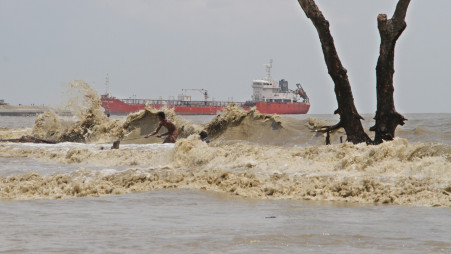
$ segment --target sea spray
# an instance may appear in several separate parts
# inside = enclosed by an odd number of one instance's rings
[[[101,122],[106,120],[107,116],[103,112],[105,111],[101,106],[101,101],[99,96],[96,90],[91,87],[88,83],[82,80],[74,80],[73,82],[69,82],[65,97],[67,101],[65,109],[70,110],[77,118],[80,121],[87,117],[87,114],[91,114],[97,121]]]
[[[173,110],[168,108],[163,108],[158,110],[148,107],[138,112],[128,115],[125,121],[117,120],[111,120],[105,115],[104,110],[101,106],[101,101],[96,91],[89,86],[89,84],[81,80],[76,80],[69,83],[68,101],[65,108],[71,111],[76,120],[70,123],[65,122],[53,112],[49,112],[41,115],[36,119],[32,133],[38,137],[43,138],[49,138],[61,142],[75,142],[90,143],[111,142],[115,140],[126,140],[134,139],[134,143],[157,143],[162,141],[156,138],[138,139],[138,138],[148,134],[158,126],[159,121],[157,115],[157,111],[164,111],[170,120],[174,122],[179,130],[179,137],[183,138],[201,131],[201,127],[191,123],[177,116]]]
[[[35,120],[35,124],[32,130],[32,134],[34,137],[42,139],[59,140],[64,133],[67,132],[67,128],[69,128],[70,124],[64,124],[62,120],[54,111],[50,111],[39,115]]]
[[[64,119],[57,115],[52,111],[39,115],[36,120],[32,131],[33,135],[39,138],[52,139],[59,142],[91,142],[110,141],[123,133],[120,120],[110,121],[104,113],[104,109],[101,106],[100,98],[95,90],[90,87],[87,83],[81,80],[76,80],[69,83],[66,93],[67,102],[65,109],[69,110],[75,118],[70,120]]]
[[[80,142],[86,142],[99,141],[100,139],[111,138],[115,134],[113,129],[118,127],[115,125],[109,123],[109,119],[104,113],[101,103],[100,98],[95,90],[90,87],[86,82],[80,80],[76,80],[68,84],[72,91],[71,93],[72,97],[69,97],[66,108],[70,109],[73,114],[77,117],[78,121],[71,126],[66,133],[61,136],[59,140],[61,141]]]

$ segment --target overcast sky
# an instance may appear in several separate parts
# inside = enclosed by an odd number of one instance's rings
[[[107,73],[110,80],[110,93],[117,97],[166,98],[180,94],[183,89],[204,88],[216,100],[250,100],[252,80],[266,76],[264,65],[273,58],[272,77],[277,80],[284,78],[289,81],[289,87],[294,89],[296,83],[301,83],[309,96],[311,104],[310,113],[332,113],[337,107],[332,81],[327,71],[316,31],[296,0],[68,0],[0,0],[0,98],[12,104],[58,105],[62,102],[60,98],[70,81],[81,79],[87,82],[100,93],[104,93]],[[398,41],[395,56],[395,106],[400,113],[451,112],[451,0],[412,0],[407,13],[407,28]],[[361,113],[374,113],[376,109],[376,83],[375,70],[379,49],[380,39],[377,27],[377,15],[382,12],[392,16],[397,0],[316,0],[318,5],[330,23],[338,53],[348,73],[357,109]],[[202,99],[202,94],[193,92],[193,99]]]

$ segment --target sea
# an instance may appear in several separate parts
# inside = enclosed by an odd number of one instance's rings
[[[59,116],[55,111],[33,116],[0,116],[0,166],[0,253],[451,253],[451,114],[403,114],[408,120],[405,125],[397,128],[395,140],[377,146],[348,143],[342,130],[332,133],[330,145],[325,145],[325,135],[316,131],[319,127],[338,123],[337,115],[266,115],[253,111],[248,112],[232,106],[216,115],[201,115],[181,116],[165,108],[166,116],[179,127],[180,134],[176,144],[162,144],[160,137],[142,138],[158,125],[155,109],[148,109],[125,116],[104,116],[97,100],[71,116]],[[27,135],[43,139],[60,141],[54,144],[38,143],[6,142]],[[363,115],[366,133],[373,123],[372,115]],[[210,143],[200,141],[198,133],[205,129],[209,134]],[[119,149],[111,149],[113,141],[120,141]]]

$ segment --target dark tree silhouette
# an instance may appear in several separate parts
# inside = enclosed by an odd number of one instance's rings
[[[369,129],[376,132],[375,133],[374,143],[378,144],[385,140],[392,140],[395,135],[395,130],[398,125],[404,125],[405,118],[395,110],[393,95],[394,89],[393,85],[394,65],[394,57],[396,41],[400,36],[407,26],[405,20],[406,14],[410,0],[399,0],[394,14],[391,19],[387,19],[387,15],[383,14],[378,14],[378,27],[381,39],[380,52],[376,68],[377,90],[377,109],[375,118],[376,124]]]
[[[364,130],[361,123],[362,118],[357,111],[346,70],[339,59],[329,27],[329,23],[325,18],[319,9],[314,0],[297,0],[306,15],[312,22],[318,33],[328,71],[335,85],[335,92],[338,104],[338,108],[333,114],[340,114],[340,121],[336,125],[324,127],[321,131],[325,132],[329,132],[343,127],[347,136],[347,140],[353,143],[357,143],[366,142],[367,144],[380,143],[384,140],[393,140],[395,130],[398,124],[403,125],[406,119],[395,110],[393,98],[394,50],[396,42],[399,37],[406,27],[405,17],[410,0],[399,0],[393,19],[387,20],[386,15],[382,14],[378,15],[378,23],[381,39],[380,55],[377,66],[377,110],[375,119],[377,123],[369,130],[376,131],[375,140],[371,140]]]

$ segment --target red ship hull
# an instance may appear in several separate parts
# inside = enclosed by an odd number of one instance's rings
[[[150,107],[157,109],[165,107],[173,109],[177,114],[184,115],[214,115],[219,113],[226,107],[233,103],[231,102],[189,102],[161,100],[155,101],[150,100]],[[255,105],[251,105],[245,103],[233,102],[236,104],[246,110],[250,110],[254,106],[259,112],[267,114],[306,114],[310,107],[310,103],[306,102],[290,102],[286,103],[266,102],[261,101],[256,103]],[[129,99],[123,100],[103,94],[101,97],[102,106],[105,110],[105,114],[120,115],[124,115],[141,110],[145,108],[145,100]]]
[[[306,102],[279,103],[273,102],[264,102],[260,101],[262,102],[257,102],[256,107],[256,108],[260,113],[271,114],[306,114],[308,111],[310,107],[310,103]]]

